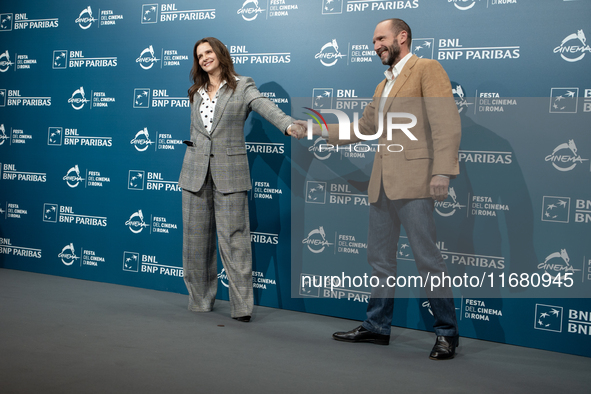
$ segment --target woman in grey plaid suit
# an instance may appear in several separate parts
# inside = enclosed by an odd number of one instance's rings
[[[183,262],[184,278],[189,294],[189,310],[203,312],[212,311],[217,290],[216,232],[222,261],[227,276],[232,318],[246,322],[250,321],[253,309],[252,264],[247,191],[251,189],[251,184],[244,135],[244,123],[250,112],[254,110],[287,135],[291,135],[292,128],[304,129],[299,125],[292,124],[292,119],[259,92],[252,78],[238,75],[234,70],[232,59],[225,45],[215,38],[209,37],[200,40],[195,44],[193,53],[194,59],[191,76],[194,83],[188,91],[191,104],[191,117],[190,138],[184,159],[179,182],[182,192],[183,234]]]

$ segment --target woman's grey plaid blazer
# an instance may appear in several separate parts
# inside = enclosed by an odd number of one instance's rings
[[[179,186],[187,191],[196,192],[200,190],[205,180],[209,168],[212,177],[217,190],[223,193],[230,193],[251,190],[251,185],[248,161],[246,153],[244,130],[244,124],[250,112],[254,110],[284,133],[292,122],[291,118],[283,113],[275,104],[259,92],[252,78],[239,76],[235,91],[224,85],[216,104],[211,133],[206,132],[199,110],[202,99],[200,95],[196,94],[192,103],[190,137],[193,146],[188,146],[183,163],[179,181]]]

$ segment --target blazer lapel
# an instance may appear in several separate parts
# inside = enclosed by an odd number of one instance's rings
[[[379,109],[382,98],[382,94],[386,84],[387,79],[384,79],[378,86],[375,93],[377,100],[378,106],[375,110],[375,114],[374,115],[375,119],[374,124],[378,125],[379,123]]]
[[[383,91],[385,87],[386,81],[388,80],[384,79],[378,86],[375,93],[376,97],[381,97]]]
[[[418,59],[417,55],[413,55],[407,62],[403,68],[402,72],[400,74],[397,78],[389,94],[389,97],[396,97],[396,96],[404,84],[405,84],[412,72],[412,69]]]
[[[213,120],[211,134],[215,132],[218,124],[224,111],[226,105],[233,92],[226,84],[220,89],[223,89],[220,94],[215,105],[214,117]]]
[[[390,92],[388,97],[392,98],[396,97],[398,93],[407,81],[412,73],[412,70],[418,59],[417,55],[412,55],[408,60],[404,67],[403,66],[402,72],[398,76]],[[394,100],[388,100],[383,111],[387,113]]]

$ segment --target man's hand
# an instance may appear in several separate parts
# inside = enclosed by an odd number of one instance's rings
[[[288,127],[287,131],[287,135],[291,136],[295,138],[300,139],[305,136],[306,132],[306,129],[302,125],[297,123],[293,123]]]
[[[295,120],[294,123],[301,126],[303,130],[303,132],[301,136],[297,136],[296,138],[300,139],[306,137],[307,135],[308,124],[307,121],[301,120]],[[312,129],[313,135],[323,136],[322,135],[322,131],[321,127],[317,124],[312,123]]]
[[[434,200],[441,201],[445,200],[448,196],[449,178],[444,176],[433,175],[430,184],[430,192],[431,196]]]

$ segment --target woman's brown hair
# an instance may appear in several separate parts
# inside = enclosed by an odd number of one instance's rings
[[[193,54],[194,62],[190,74],[190,78],[194,83],[188,90],[188,95],[192,104],[193,100],[193,96],[201,87],[205,87],[209,81],[209,75],[200,67],[196,52],[198,46],[204,43],[209,43],[217,57],[221,68],[221,81],[226,81],[227,86],[233,90],[235,90],[237,83],[235,78],[238,74],[235,72],[232,59],[226,46],[219,40],[213,37],[208,37],[198,40],[194,47]]]

